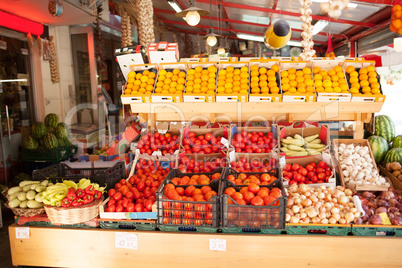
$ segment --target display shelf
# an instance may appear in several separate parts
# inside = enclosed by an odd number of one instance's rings
[[[139,114],[141,122],[146,122],[150,125],[154,126],[157,121],[182,121],[186,122],[191,121],[230,122],[263,121],[287,121],[291,123],[294,121],[352,121],[356,122],[356,128],[354,134],[354,139],[362,139],[364,133],[363,124],[370,122],[373,113],[380,112],[383,102],[364,102],[360,103],[342,102],[335,101],[326,103],[318,102],[275,102],[267,103],[249,102],[243,103],[239,102],[233,103],[167,103],[131,103],[131,112]]]
[[[237,267],[246,265],[250,267],[304,267],[308,266],[325,267],[402,267],[402,259],[399,255],[402,249],[402,244],[399,237],[322,236],[318,235],[271,235],[249,234],[214,234],[158,232],[122,230],[82,229],[72,229],[37,227],[29,227],[29,239],[16,239],[16,229],[18,225],[14,224],[9,227],[10,242],[13,265],[61,267],[131,267],[135,266],[148,267]],[[138,248],[132,249],[116,248],[116,233],[122,233],[137,234]],[[226,241],[226,251],[218,251],[210,250],[210,239],[222,239]],[[373,255],[373,245],[375,245],[375,252]]]

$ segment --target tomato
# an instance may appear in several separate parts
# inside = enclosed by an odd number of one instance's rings
[[[310,179],[313,183],[317,183],[318,181],[318,177],[315,175],[311,178]]]
[[[135,207],[135,211],[138,212],[142,212],[144,208],[143,204],[136,204]]]
[[[271,205],[272,202],[276,200],[275,199],[273,196],[269,195],[270,196],[266,196],[264,199],[264,205],[267,206]]]
[[[326,174],[322,172],[320,173],[318,173],[317,178],[318,176],[318,180],[322,180],[322,181],[326,178]]]
[[[121,192],[116,192],[113,196],[113,198],[117,201],[121,200],[123,196]]]
[[[292,169],[292,168],[291,164],[286,164],[284,168],[285,171],[291,171]]]
[[[261,197],[257,196],[255,197],[253,197],[250,203],[251,205],[256,206],[262,206],[264,205],[264,201]]]
[[[129,199],[124,199],[122,203],[122,204],[125,209],[130,202]]]
[[[129,203],[126,208],[127,210],[127,212],[134,212],[135,210],[135,204],[133,203]]]
[[[117,205],[115,211],[118,212],[123,212],[124,208],[122,205]]]
[[[224,191],[224,194],[228,195],[228,196],[232,197],[235,192],[236,192],[235,188],[231,187],[228,187],[230,188],[226,188]]]
[[[254,196],[254,193],[248,191],[244,193],[243,196],[244,201],[248,204],[249,204]]]
[[[306,170],[309,172],[312,172],[314,169],[314,167],[310,164],[306,166]]]
[[[313,162],[309,164],[312,166],[314,167],[312,168],[316,168],[317,164],[316,166],[316,163]]]
[[[306,168],[301,167],[298,171],[298,173],[302,175],[302,176],[306,176],[308,172]]]
[[[114,189],[110,189],[108,192],[108,196],[110,197],[114,197],[113,196],[116,192],[116,190]]]
[[[115,205],[116,204],[116,200],[112,198],[111,198],[108,203],[108,206]]]
[[[327,178],[328,178],[332,175],[332,171],[326,171],[325,173]]]
[[[114,205],[108,205],[107,209],[108,211],[106,212],[115,212],[116,210],[116,206]]]
[[[300,169],[300,165],[298,164],[293,164],[292,167],[293,172],[294,171],[298,171]]]
[[[322,168],[326,168],[327,166],[327,165],[324,161],[320,161],[318,164],[318,167]]]
[[[297,182],[299,182],[301,179],[302,175],[298,174],[300,173],[295,173],[293,177],[293,180]]]
[[[119,181],[121,185],[124,185],[128,182],[124,179],[122,179]]]
[[[152,200],[146,200],[144,205],[147,210],[152,211],[152,207],[153,203]]]
[[[260,189],[259,185],[258,185],[254,183],[250,183],[248,186],[248,191],[254,194],[257,194]]]
[[[312,179],[313,176],[316,176],[315,172],[311,172],[313,171],[309,172],[308,171],[307,177],[308,179]]]

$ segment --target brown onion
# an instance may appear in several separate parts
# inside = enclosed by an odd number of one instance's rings
[[[377,225],[381,225],[382,221],[381,222],[381,217],[378,215],[374,215],[370,218],[369,222],[370,220],[370,224]]]

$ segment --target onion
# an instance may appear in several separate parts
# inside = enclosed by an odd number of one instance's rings
[[[400,216],[395,216],[391,221],[392,224],[395,225],[402,225],[402,217]]]
[[[378,215],[374,215],[370,218],[369,222],[370,220],[370,224],[377,225],[381,225],[382,221],[381,222],[381,217]]]
[[[344,205],[348,203],[349,202],[349,198],[346,196],[340,196],[338,199],[338,201],[339,203]]]
[[[363,197],[364,197],[369,200],[374,199],[376,197],[375,194],[374,194],[370,192],[367,192],[367,191],[363,193]]]
[[[395,194],[391,191],[385,191],[387,192],[383,192],[380,197],[380,199],[388,200],[393,199],[395,199]]]
[[[390,213],[394,213],[400,211],[395,207],[391,207],[389,208],[388,208],[387,212]]]
[[[320,207],[319,210],[321,212],[326,212],[326,208],[324,207]]]
[[[330,194],[326,194],[325,199],[325,201],[332,201],[332,195]]]
[[[359,212],[355,212],[354,214],[355,218],[357,218],[361,217],[361,213]]]
[[[363,222],[367,222],[369,220],[369,216],[367,214],[361,217],[361,218]]]
[[[325,198],[325,194],[321,192],[322,193],[320,193],[316,196],[320,199],[324,199]]]
[[[322,207],[323,203],[322,205],[322,202],[319,201],[315,203],[314,206],[314,207],[318,209]]]
[[[339,214],[341,218],[344,218],[346,213],[342,211],[339,213]]]
[[[325,218],[321,220],[321,224],[328,224],[329,220]]]
[[[320,219],[317,217],[315,217],[311,219],[311,222],[315,224],[320,222]]]
[[[363,220],[361,218],[357,218],[354,223],[359,225],[363,224]]]
[[[398,205],[396,206],[401,213],[402,211],[402,203],[398,203],[400,204],[396,204]]]
[[[314,195],[312,195],[309,197],[309,201],[310,200],[314,203],[318,201],[318,198]]]
[[[354,207],[350,209],[350,212],[355,213],[358,211],[356,207],[355,209]]]
[[[338,198],[335,198],[335,196],[332,200],[332,201],[334,204],[338,203]]]
[[[298,187],[296,186],[298,185],[293,184],[288,188],[290,192],[297,192]]]
[[[336,189],[343,192],[345,191],[345,187],[341,186],[337,186]]]
[[[308,207],[312,205],[312,200],[308,199],[304,199],[301,203],[301,205],[305,206],[303,207]]]
[[[300,219],[303,219],[307,217],[307,215],[304,211],[303,213],[300,213],[299,216]]]
[[[340,218],[339,223],[342,224],[346,224],[346,222],[345,218]]]
[[[307,217],[302,219],[301,218],[300,222],[306,224],[310,223],[310,218]]]
[[[326,218],[330,218],[331,216],[331,212],[327,211],[326,214]]]
[[[393,213],[392,213],[387,213],[388,217],[390,220],[396,217],[395,216]]]
[[[298,216],[292,216],[290,220],[291,223],[299,223],[299,219],[300,220]]]
[[[294,199],[290,197],[287,199],[287,207],[292,207],[294,204]]]
[[[293,213],[299,213],[301,207],[298,205],[294,205],[292,208]]]
[[[307,191],[309,187],[307,185],[303,184],[299,185],[299,191],[300,193],[304,193],[307,192]]]
[[[298,205],[299,204],[300,204],[302,200],[298,197],[299,198],[295,198],[294,201],[294,203]]]
[[[396,199],[392,199],[388,201],[389,206],[392,207],[397,207],[399,203]]]
[[[379,214],[385,212],[387,212],[387,208],[385,207],[380,207],[375,210],[375,214]]]
[[[367,205],[362,205],[362,209],[367,213],[367,212],[369,209]]]
[[[332,217],[336,219],[336,221],[339,221],[341,217],[340,217],[339,213],[334,213],[333,212]]]
[[[307,191],[305,194],[306,197],[309,197],[313,194],[309,191]]]
[[[290,214],[286,214],[286,222],[289,222],[291,218],[291,215]]]
[[[301,195],[300,197],[301,201],[305,200],[307,197],[305,195]]]
[[[328,223],[331,224],[336,224],[337,220],[335,218],[331,217],[328,219]]]
[[[331,213],[335,214],[339,214],[340,212],[341,211],[337,208],[332,208],[331,211]]]
[[[306,209],[307,215],[311,218],[313,218],[317,216],[318,215],[318,211],[314,208],[312,207],[310,207]]]
[[[348,212],[347,214],[346,212],[345,218],[347,223],[349,223],[353,221],[355,217],[353,213],[352,212]]]
[[[377,204],[378,207],[389,207],[389,205],[387,201],[381,199],[379,200],[378,200],[376,204]]]
[[[347,207],[352,208],[354,208],[354,203],[353,202],[349,202],[348,204],[347,202]]]
[[[346,190],[344,191],[346,196],[352,196],[353,194],[352,190],[348,189],[344,189]]]
[[[331,210],[333,206],[332,203],[328,202],[327,201],[324,205],[324,206],[327,210]]]
[[[367,212],[367,215],[370,216],[374,215],[374,210],[373,209],[369,209]]]

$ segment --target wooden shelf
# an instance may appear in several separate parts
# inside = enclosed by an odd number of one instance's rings
[[[233,102],[221,103],[217,102],[203,103],[130,103],[131,111],[140,115],[140,121],[153,125],[157,121],[198,121],[223,122],[271,121],[286,121],[290,122],[297,121],[354,121],[357,123],[354,138],[363,138],[363,123],[370,122],[372,114],[381,110],[383,102],[339,102],[337,101],[328,103],[316,102],[274,102],[264,103],[260,102],[256,103],[248,102]]]
[[[399,254],[402,250],[401,238],[395,237],[370,237],[313,235],[309,236],[279,235],[265,235],[180,233],[133,231],[127,230],[73,229],[30,227],[30,235],[28,239],[15,239],[15,230],[18,225],[14,224],[9,227],[10,242],[13,265],[34,266],[65,267],[153,267],[242,267],[302,267],[310,266],[315,267],[402,267],[402,259]],[[137,234],[138,244],[138,250],[115,248],[115,242],[116,232],[126,232]],[[213,251],[209,250],[210,239],[226,239],[226,251]]]

